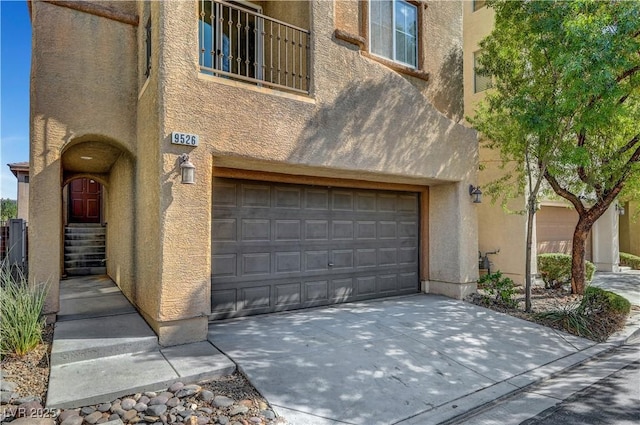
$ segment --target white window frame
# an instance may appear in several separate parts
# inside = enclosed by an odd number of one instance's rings
[[[390,60],[396,63],[415,69],[419,69],[419,44],[420,30],[419,11],[417,6],[405,0],[390,0],[392,3],[392,48],[393,58],[388,58],[375,53],[371,50],[373,31],[372,33],[371,2],[370,0],[367,20],[368,18],[368,37],[369,53],[375,56],[383,59]],[[411,7],[415,10],[416,30],[415,56],[416,60],[416,64],[410,64],[397,59],[396,46],[396,3],[398,2],[403,3]]]

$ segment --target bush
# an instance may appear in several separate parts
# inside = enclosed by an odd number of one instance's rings
[[[631,268],[636,270],[640,270],[640,257],[627,253],[620,252],[620,265],[622,266],[626,266],[631,267]]]
[[[26,276],[19,268],[10,266],[5,259],[0,265],[0,351],[1,356],[12,353],[22,356],[40,344],[45,321],[41,314],[45,301],[47,290],[46,284],[29,285]]]
[[[549,254],[540,254],[537,258],[538,272],[543,280],[547,289],[552,288],[557,289],[571,281],[571,266],[572,258],[569,254],[554,253]],[[586,261],[585,269],[586,275],[586,283],[590,282],[593,278],[596,268],[593,263]]]
[[[573,304],[559,310],[540,313],[536,315],[539,319],[550,322],[575,335],[592,339],[600,342],[606,340],[613,332],[621,330],[631,309],[631,303],[625,298],[612,292],[595,287],[588,287],[582,299],[579,304]]]
[[[513,299],[513,295],[517,292],[515,288],[515,284],[512,279],[505,277],[503,278],[502,272],[498,271],[496,272],[482,276],[478,281],[478,287],[486,292],[492,301],[510,308],[515,308],[517,305],[517,301]]]

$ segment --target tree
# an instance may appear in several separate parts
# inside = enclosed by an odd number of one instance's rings
[[[9,219],[17,217],[17,202],[14,200],[8,199],[0,199],[0,220],[5,221]]]
[[[495,10],[495,27],[491,34],[481,42],[480,73],[494,77],[494,89],[488,95],[471,122],[490,139],[489,146],[500,149],[503,161],[513,161],[515,172],[505,177],[517,179],[520,186],[524,186],[525,176],[529,176],[528,213],[534,208],[537,184],[542,177],[553,191],[573,205],[579,216],[573,236],[572,251],[572,293],[583,293],[585,286],[585,258],[587,237],[594,223],[607,210],[622,191],[640,187],[640,2],[575,0],[563,2],[490,0],[486,3]],[[637,191],[632,196],[640,197]]]

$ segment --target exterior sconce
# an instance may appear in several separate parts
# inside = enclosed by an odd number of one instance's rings
[[[191,163],[189,159],[189,154],[184,153],[179,157],[182,180],[182,184],[195,184],[195,166]]]
[[[478,185],[478,187],[471,185],[469,187],[469,194],[473,199],[473,203],[481,203],[482,201],[482,192],[479,187]]]
[[[621,216],[625,214],[625,208],[621,206],[622,205],[616,203],[615,206],[617,213]]]

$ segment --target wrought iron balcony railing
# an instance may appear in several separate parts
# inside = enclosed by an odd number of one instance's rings
[[[283,90],[308,94],[310,83],[310,65],[309,61],[310,35],[309,31],[261,14],[259,10],[253,10],[249,4],[240,4],[219,0],[199,0],[199,37],[200,57],[199,62],[201,72],[213,75],[250,82],[259,85]]]

